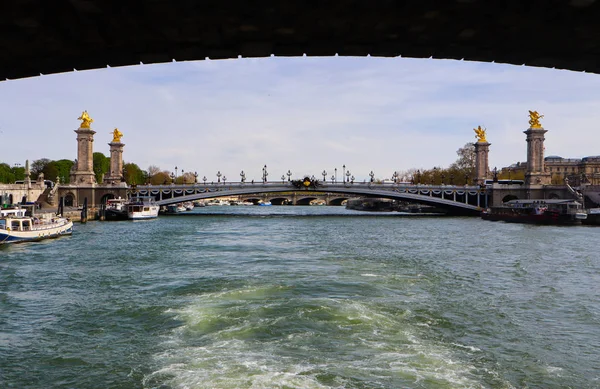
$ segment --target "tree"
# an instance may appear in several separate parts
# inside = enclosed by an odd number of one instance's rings
[[[3,183],[14,183],[15,179],[15,176],[12,170],[8,164],[4,163],[0,163],[0,182]]]
[[[65,182],[69,182],[70,180],[70,175],[71,169],[75,163],[71,160],[67,159],[62,159],[57,161],[52,161],[55,163],[57,170],[58,174],[61,178],[62,183],[64,178]]]
[[[31,165],[30,170],[32,177],[32,179],[36,179],[40,173],[42,173],[47,165],[47,164],[51,162],[51,160],[47,158],[43,158],[38,160],[34,160]]]
[[[134,163],[124,163],[124,169],[125,173],[124,175],[126,183],[130,185],[135,184],[143,184],[145,181],[144,172],[140,169],[138,165]]]
[[[458,159],[450,165],[449,170],[453,170],[456,174],[461,175],[466,175],[472,176],[474,172],[475,168],[475,145],[472,143],[466,143],[465,145],[457,150]]]
[[[150,165],[147,170],[149,177],[151,177],[161,172],[160,168],[158,166],[154,165]]]
[[[109,171],[110,167],[110,158],[106,157],[103,153],[97,152],[93,152],[93,168],[96,178],[96,182],[101,182],[104,175]]]
[[[155,185],[162,185],[166,184],[171,183],[171,178],[168,172],[162,171],[164,172],[160,172],[156,173],[150,177],[150,184]]]

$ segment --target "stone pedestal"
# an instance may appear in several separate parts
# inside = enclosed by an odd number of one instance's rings
[[[70,183],[78,185],[88,185],[95,184],[96,180],[93,168],[93,137],[96,132],[88,128],[84,128],[80,127],[79,129],[74,131],[78,134],[77,139],[78,148],[77,153],[78,157],[70,175]]]
[[[125,184],[123,173],[123,152],[124,144],[119,142],[112,142],[108,144],[110,147],[110,168],[108,174],[104,178],[104,184],[117,185],[121,184]]]
[[[545,172],[544,159],[544,135],[547,131],[543,127],[531,127],[524,132],[527,136],[527,170],[525,176],[525,185],[549,185],[551,182],[551,174]]]
[[[475,178],[474,180],[476,184],[480,185],[484,184],[485,180],[488,178],[489,168],[488,156],[490,143],[486,142],[474,142],[475,150]]]

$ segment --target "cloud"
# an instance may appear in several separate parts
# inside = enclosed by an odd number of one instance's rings
[[[2,162],[23,164],[22,160],[76,158],[76,118],[85,108],[95,120],[92,126],[96,131],[94,150],[107,154],[112,130],[117,126],[124,134],[124,159],[146,168],[152,164],[171,171],[176,166],[212,178],[218,170],[236,180],[241,170],[258,179],[266,163],[275,178],[287,171],[319,175],[324,169],[331,172],[345,164],[359,180],[366,178],[371,170],[383,179],[397,170],[450,165],[456,158],[456,149],[475,140],[472,129],[478,125],[486,126],[491,144],[490,164],[498,167],[525,160],[526,145],[524,131],[528,126],[527,110],[534,109],[544,114],[547,153],[571,157],[600,154],[596,147],[600,94],[600,79],[597,75],[556,70],[462,61],[371,57],[271,58],[186,62],[93,70],[0,82],[0,128],[5,143],[11,146],[3,153]]]

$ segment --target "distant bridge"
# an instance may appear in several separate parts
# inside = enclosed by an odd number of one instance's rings
[[[236,196],[270,193],[295,192],[309,191],[359,197],[374,197],[413,202],[445,208],[450,214],[463,215],[475,215],[488,205],[488,190],[479,186],[426,185],[413,185],[389,183],[382,184],[369,182],[363,183],[354,182],[336,183],[326,183],[319,181],[316,186],[298,187],[289,182],[268,182],[250,183],[244,182],[174,185],[138,185],[130,190],[131,195],[153,196],[161,206],[182,202],[213,198],[217,197]]]

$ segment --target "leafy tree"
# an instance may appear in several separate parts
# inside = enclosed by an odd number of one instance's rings
[[[141,170],[137,164],[133,163],[125,163],[124,166],[125,175],[125,179],[126,183],[130,185],[135,184],[142,184],[145,182],[144,171]]]
[[[96,178],[96,180],[99,184],[102,180],[102,177],[109,171],[110,167],[110,158],[106,157],[103,153],[97,152],[93,152],[93,168]]]
[[[34,160],[31,165],[30,170],[32,177],[32,179],[36,179],[40,173],[42,173],[47,164],[51,162],[51,160],[47,158],[43,158],[38,160]]]
[[[168,172],[164,171],[162,172],[158,172],[151,176],[149,180],[151,185],[162,185],[171,183],[171,178]]]
[[[20,166],[15,166],[11,168],[12,173],[13,172],[15,179],[16,180],[24,180],[25,178],[25,168]]]
[[[45,179],[55,181],[56,183],[58,176],[59,178],[59,170],[55,161],[51,161],[45,165],[42,171],[44,175]],[[62,180],[68,180],[70,176],[66,175],[68,176],[61,176],[61,182],[64,183],[67,182]]]
[[[69,182],[70,180],[70,173],[72,166],[73,168],[74,163],[72,160],[66,159],[60,159],[62,160],[54,161],[54,162],[56,166],[58,174],[61,178],[62,183],[64,178],[65,182]]]
[[[5,163],[0,163],[0,182],[3,183],[14,183],[15,179],[15,177],[14,173],[9,165]]]

